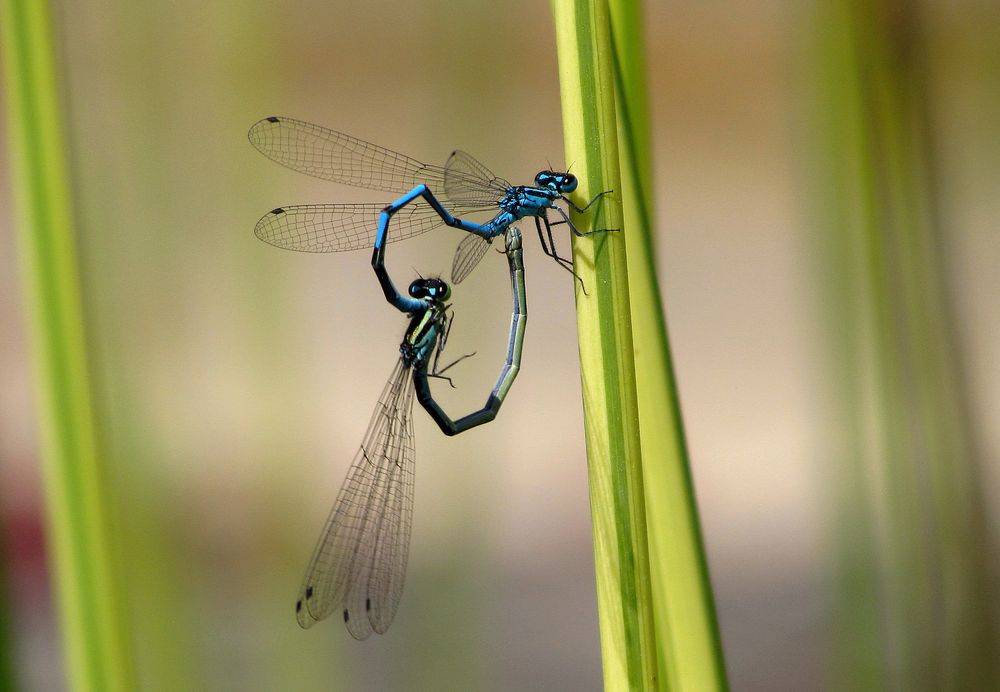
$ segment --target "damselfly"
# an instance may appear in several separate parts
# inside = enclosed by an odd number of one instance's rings
[[[552,226],[566,224],[578,237],[607,229],[580,232],[557,202],[561,201],[581,213],[610,191],[601,192],[581,208],[565,196],[577,189],[578,181],[572,173],[543,170],[535,176],[534,185],[512,185],[463,151],[454,151],[443,167],[425,164],[404,155],[333,130],[290,118],[269,117],[256,123],[247,134],[252,144],[269,158],[289,168],[329,181],[407,195],[391,205],[398,213],[394,240],[412,237],[444,224],[470,232],[458,247],[453,261],[452,281],[457,284],[466,278],[481,260],[494,238],[501,235],[517,220],[533,216],[544,252],[573,274],[571,259],[560,256],[553,241]],[[254,231],[261,240],[282,248],[310,252],[333,252],[370,247],[374,234],[375,220],[386,205],[343,203],[277,207],[259,220]],[[482,211],[495,215],[482,225],[459,217]],[[562,219],[551,223],[547,215],[551,209]]]
[[[397,361],[382,394],[310,561],[296,605],[296,617],[303,629],[339,610],[352,636],[365,640],[373,632],[384,633],[392,622],[401,597],[407,563],[412,516],[415,450],[412,411],[414,395],[446,434],[453,435],[494,419],[518,371],[527,316],[520,230],[513,226],[507,230],[505,243],[511,277],[513,305],[507,356],[499,377],[484,407],[453,422],[431,396],[428,377],[439,377],[462,358],[439,370],[438,363],[454,318],[448,318],[450,286],[438,278],[420,278],[409,284],[409,297],[398,293],[384,266],[386,231],[392,215],[387,212],[380,217],[372,264],[388,302],[411,317]]]

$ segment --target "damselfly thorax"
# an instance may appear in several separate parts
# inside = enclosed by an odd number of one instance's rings
[[[425,367],[431,356],[447,321],[447,306],[431,301],[427,309],[412,316],[403,341],[400,346],[400,352],[405,364],[411,367]]]

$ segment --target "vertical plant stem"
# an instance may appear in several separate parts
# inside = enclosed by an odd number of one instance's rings
[[[573,215],[580,230],[612,228],[620,231],[574,239],[574,267],[588,289],[586,296],[577,285],[577,310],[605,688],[715,690],[727,687],[707,575],[652,254],[651,211],[648,196],[651,169],[638,5],[618,2],[612,13],[605,0],[553,0],[567,157],[581,181],[574,201],[581,205],[603,190],[616,191],[588,213]],[[612,16],[618,23],[612,37]]]
[[[2,0],[2,44],[8,99],[8,125],[18,238],[36,388],[43,475],[48,518],[48,536],[70,688],[76,690],[134,690],[124,621],[120,607],[121,594],[112,555],[107,500],[95,430],[73,228],[73,217],[62,128],[49,3],[39,0]]]
[[[919,2],[840,0],[825,4],[815,26],[822,37],[839,36],[840,43],[824,38],[820,83],[841,91],[842,98],[825,98],[817,116],[827,140],[822,161],[827,172],[830,258],[831,294],[840,311],[837,328],[845,332],[842,380],[861,383],[843,391],[855,441],[846,497],[862,502],[841,509],[849,517],[861,512],[873,525],[853,528],[850,539],[872,541],[874,547],[861,550],[847,544],[845,555],[875,558],[874,568],[849,567],[847,575],[865,577],[859,591],[841,590],[846,600],[836,610],[849,614],[844,626],[861,625],[873,615],[857,614],[870,608],[878,626],[874,652],[851,647],[839,669],[854,674],[841,682],[852,689],[993,689],[998,685],[992,577],[983,549],[988,543],[974,436],[965,414],[968,409],[941,260],[942,243],[926,97],[929,88]],[[870,632],[843,631],[842,641],[865,641]]]
[[[638,413],[635,386],[625,244],[621,233],[604,233],[573,244],[575,270],[587,286],[589,295],[576,294],[584,411],[605,690],[658,688],[656,647],[650,587]],[[604,1],[554,0],[554,9],[567,157],[581,181],[575,200],[587,200],[603,190],[621,190],[613,83],[612,79],[608,8]],[[624,226],[620,198],[617,194],[588,215],[575,217],[580,229]]]
[[[10,562],[8,558],[7,541],[0,538],[0,560],[4,560],[0,568],[0,689],[9,690],[18,689],[15,665],[14,632],[13,610],[11,604],[9,585]]]
[[[864,264],[865,212],[868,167],[861,165],[863,135],[858,80],[846,2],[821,2],[815,20],[817,85],[813,119],[822,137],[817,138],[822,170],[816,181],[824,194],[818,195],[816,215],[823,227],[818,253],[825,260],[824,271],[830,291],[823,311],[830,319],[830,340],[839,358],[839,369],[849,376],[835,378],[846,410],[860,404],[857,415],[847,414],[848,423],[838,437],[833,459],[843,459],[837,478],[837,540],[835,658],[832,681],[835,689],[874,690],[890,689],[886,676],[888,656],[883,616],[888,605],[876,609],[872,604],[884,603],[879,574],[879,511],[874,498],[878,490],[872,478],[881,466],[869,440],[878,421],[876,363],[874,341],[864,335],[874,333],[875,318],[867,278],[857,269]]]
[[[610,0],[615,94],[617,103],[619,152],[622,174],[622,193],[636,378],[654,611],[661,682],[665,689],[701,691],[727,689],[727,681],[708,569],[704,551],[662,301],[656,273],[654,215],[651,194],[653,179],[641,3],[634,0]]]

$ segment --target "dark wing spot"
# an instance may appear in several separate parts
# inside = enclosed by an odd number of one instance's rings
[[[306,589],[305,595],[307,599],[311,599],[313,595],[313,588],[314,587],[310,586]]]
[[[300,612],[302,608],[302,601],[301,599],[296,602],[296,613]]]
[[[370,611],[371,609],[371,602],[370,598],[366,598],[366,612]]]
[[[279,122],[279,118],[273,116],[265,118],[268,122],[275,123]]]
[[[275,215],[284,214],[285,212],[283,208],[274,208],[270,213]]]
[[[346,624],[349,620],[349,611],[345,609],[343,612],[344,621]]]

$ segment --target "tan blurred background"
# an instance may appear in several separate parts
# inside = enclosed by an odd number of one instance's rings
[[[374,1],[363,4],[302,2],[132,3],[121,0],[67,0],[58,6],[91,348],[119,514],[128,599],[144,689],[599,689],[601,680],[571,279],[545,257],[525,226],[529,318],[522,372],[495,424],[445,439],[418,409],[415,520],[407,590],[389,634],[358,644],[335,621],[301,632],[291,606],[310,551],[394,360],[404,321],[382,300],[365,253],[311,256],[280,251],[253,238],[253,224],[270,207],[297,203],[389,199],[297,175],[264,159],[245,140],[247,127],[265,115],[286,115],[339,129],[436,164],[460,146],[512,181],[526,180],[548,163],[563,164],[553,30],[547,6],[532,2],[481,3]],[[831,463],[839,425],[833,411],[809,200],[810,134],[803,104],[812,78],[806,58],[812,18],[801,3],[777,1],[649,3],[647,33],[654,131],[660,272],[729,673],[734,690],[824,690],[830,673]],[[964,353],[988,460],[1000,455],[998,298],[998,50],[989,40],[987,2],[940,2],[931,23],[949,245]],[[60,689],[58,642],[43,574],[35,437],[6,180],[0,187],[0,444],[3,512],[19,663],[27,689]],[[441,395],[453,411],[480,405],[501,363],[510,307],[503,260],[491,257],[456,293],[452,354],[479,351],[454,371],[460,391]],[[442,231],[390,247],[390,268],[401,284],[419,272],[447,274],[458,232]],[[998,498],[995,464],[988,496]]]

